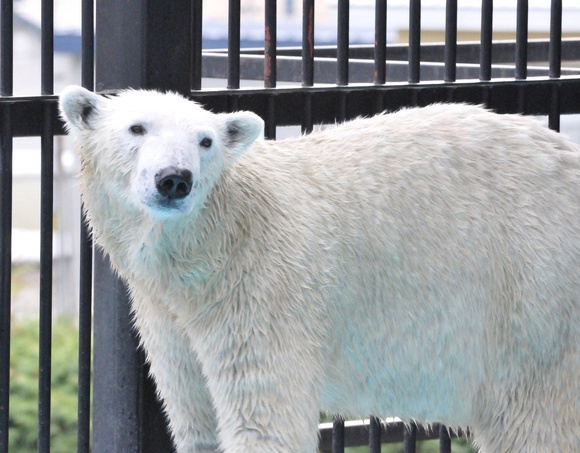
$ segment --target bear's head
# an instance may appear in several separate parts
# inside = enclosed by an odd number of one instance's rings
[[[78,86],[70,86],[60,94],[60,112],[75,143],[81,157],[83,194],[85,201],[92,191],[129,211],[137,210],[146,212],[150,217],[163,219],[187,214],[202,206],[221,174],[239,158],[263,132],[263,122],[255,113],[241,112],[229,114],[214,114],[177,94],[138,90],[126,90],[111,98],[98,95]]]

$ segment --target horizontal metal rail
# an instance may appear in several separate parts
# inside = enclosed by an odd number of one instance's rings
[[[560,98],[559,113],[564,114],[580,113],[580,105],[577,101],[580,97],[580,78],[540,79],[531,78],[524,81],[506,80],[495,80],[491,82],[468,81],[449,84],[445,83],[425,83],[410,85],[405,83],[385,85],[350,85],[346,87],[326,86],[317,86],[296,90],[291,88],[265,89],[249,89],[230,91],[223,90],[194,92],[191,97],[211,110],[218,112],[228,111],[228,98],[234,96],[239,109],[252,111],[280,126],[302,124],[302,106],[309,98],[312,103],[311,115],[314,124],[327,124],[336,122],[336,108],[340,96],[346,97],[348,112],[346,119],[372,115],[382,111],[394,111],[409,105],[421,106],[437,102],[464,102],[474,104],[483,104],[499,113],[515,113],[520,112],[533,115],[550,115],[554,110],[552,94],[553,88],[567,95]],[[267,118],[267,105],[271,96],[275,97],[276,107],[276,118]],[[524,105],[523,111],[518,107]]]
[[[523,43],[514,41],[496,41],[491,46],[491,65],[485,72],[489,72],[489,79],[514,77],[520,79],[528,77],[547,76],[553,74],[549,62],[552,58],[553,43],[549,40],[529,40],[527,43],[526,66],[520,56]],[[445,44],[424,44],[414,50],[420,55],[420,61],[414,58],[415,71],[419,71],[422,80],[447,80],[445,71],[449,69],[446,63]],[[349,46],[348,75],[348,83],[376,83],[375,71],[376,63],[375,46]],[[481,44],[472,42],[457,43],[455,50],[455,79],[479,79],[481,74],[480,57]],[[388,45],[385,52],[388,58],[385,62],[383,83],[409,81],[410,62],[408,58],[409,45]],[[338,69],[337,47],[315,47],[312,71],[313,82],[307,86],[316,83],[335,83]],[[280,81],[300,83],[304,77],[302,48],[279,48],[277,52],[276,66]],[[211,50],[202,53],[202,76],[208,78],[227,78],[229,68],[227,50]],[[263,49],[243,49],[240,54],[240,78],[248,80],[261,80],[263,76],[264,58]],[[562,39],[561,55],[562,75],[580,75],[580,38]],[[337,85],[345,85],[345,80]],[[525,72],[526,77],[521,76]]]
[[[492,64],[515,63],[516,42],[512,40],[500,40],[492,42]],[[529,39],[527,49],[529,62],[547,62],[549,59],[550,39]],[[457,43],[457,54],[456,59],[458,63],[468,63],[479,64],[480,42],[465,41]],[[445,43],[422,43],[420,53],[420,61],[425,62],[443,62],[445,58]],[[561,38],[561,61],[573,61],[580,62],[580,38]],[[386,61],[408,61],[408,44],[388,44],[386,48]],[[367,59],[372,60],[374,56],[375,46],[365,45],[350,45],[349,50],[349,57],[356,59]],[[318,58],[336,58],[336,46],[316,46],[314,50]],[[297,47],[280,47],[278,51],[278,56],[289,56],[293,57],[300,56],[301,49]],[[263,48],[241,49],[241,55],[263,55]],[[211,53],[226,53],[227,49],[213,49],[205,52]]]
[[[372,83],[374,79],[374,72],[375,62],[369,59],[351,58],[348,62],[348,70],[350,83]],[[302,61],[296,57],[288,56],[277,56],[277,70],[283,75],[278,80],[282,82],[300,83],[302,76],[301,71]],[[206,78],[226,78],[227,72],[227,60],[224,54],[208,52],[203,55],[204,64],[202,74]],[[317,84],[334,84],[336,79],[337,60],[331,57],[315,57],[314,78]],[[241,56],[241,78],[248,80],[262,80],[264,56],[249,54]],[[386,83],[408,81],[409,62],[399,61],[387,61],[385,68]],[[439,81],[444,80],[445,72],[445,63],[425,61],[418,63],[422,81]],[[456,79],[478,79],[480,71],[479,63],[456,63]],[[513,77],[516,66],[507,64],[495,64],[490,68],[492,79]],[[546,66],[536,65],[527,67],[527,75],[533,77],[548,76],[550,69]],[[562,70],[562,75],[575,75],[580,74],[580,68],[569,67]]]
[[[559,79],[533,78],[518,81],[511,79],[488,82],[472,81],[422,83],[418,84],[396,83],[385,85],[363,84],[351,84],[345,87],[329,86],[270,88],[225,89],[197,91],[191,92],[191,98],[199,102],[212,111],[223,112],[230,110],[233,98],[238,109],[254,111],[264,118],[268,117],[270,103],[272,98],[276,105],[274,122],[277,126],[299,125],[303,122],[301,106],[306,102],[312,102],[312,120],[314,124],[334,123],[336,119],[336,108],[340,96],[345,97],[348,108],[347,118],[372,115],[385,110],[394,111],[409,105],[427,105],[431,103],[452,101],[476,104],[484,103],[499,113],[515,113],[520,111],[519,105],[525,105],[524,113],[534,115],[549,115],[553,110],[551,93],[554,88],[567,95],[560,97],[560,114],[580,114],[580,77],[563,77]],[[63,126],[57,114],[57,96],[40,96],[36,97],[0,97],[0,105],[10,104],[14,137],[37,136],[42,133],[42,120],[46,113],[42,106],[52,112],[52,125],[55,135],[64,134]],[[520,96],[524,102],[520,104]]]
[[[450,438],[464,437],[469,435],[469,432],[451,430],[438,423],[433,424],[427,427],[413,424],[409,425],[398,419],[390,419],[384,422],[375,418],[365,420],[331,422],[319,424],[319,431],[320,435],[319,450],[324,453],[332,451],[333,439],[336,444],[337,434],[344,447],[352,447],[370,444],[374,436],[376,445],[403,442],[405,436],[413,436],[415,441],[433,440],[437,439],[444,443]],[[340,433],[341,430],[349,434]]]

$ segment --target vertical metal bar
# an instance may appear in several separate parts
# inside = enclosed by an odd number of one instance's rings
[[[140,373],[139,380],[144,383],[139,389],[139,401],[142,407],[141,411],[147,418],[147,428],[141,435],[142,438],[139,453],[176,453],[172,440],[172,436],[166,428],[168,422],[164,412],[160,408],[158,403],[155,383],[150,377],[150,366],[147,364],[140,368]],[[145,352],[141,350],[141,362],[145,362]]]
[[[315,5],[314,0],[303,0],[302,40],[302,87],[312,87],[314,83],[314,11]],[[303,95],[303,108],[301,129],[303,133],[308,133],[313,130],[312,107],[312,96],[306,91]]]
[[[481,36],[480,59],[480,80],[484,81],[491,80],[492,52],[493,15],[493,0],[482,0],[481,23]]]
[[[277,53],[277,0],[270,0],[265,3],[265,31],[264,54],[264,86],[267,88],[272,88],[276,87],[277,79],[276,63]]]
[[[552,0],[551,5],[550,28],[549,61],[549,77],[553,79],[558,79],[561,75],[561,53],[562,31],[562,0]],[[548,121],[551,129],[558,131],[560,130],[560,92],[558,84],[554,84],[551,91],[551,103]]]
[[[52,312],[52,294],[53,210],[53,162],[54,152],[52,127],[53,119],[51,104],[43,103],[43,119],[41,141],[41,174],[40,251],[40,296],[39,319],[39,377],[38,426],[38,451],[44,453],[50,451],[51,382]]]
[[[549,78],[559,78],[561,75],[561,51],[562,29],[562,0],[552,0],[551,3],[550,28],[549,60]]]
[[[332,453],[344,453],[345,445],[345,426],[344,419],[340,416],[336,416],[333,423],[332,436]]]
[[[238,89],[240,86],[240,44],[241,22],[241,4],[240,0],[229,0],[228,21],[228,76],[227,89]]]
[[[203,8],[203,0],[193,0],[192,5],[192,57],[191,80],[191,87],[195,90],[200,90],[202,86],[202,54]]]
[[[379,418],[372,415],[370,419],[369,430],[369,453],[381,453],[381,422]]]
[[[444,67],[444,80],[447,82],[452,82],[456,81],[457,48],[457,0],[447,0],[446,5],[445,45],[444,54],[445,69]]]
[[[416,453],[416,447],[417,427],[415,423],[411,422],[406,428],[404,432],[404,453]]]
[[[91,392],[92,348],[92,274],[93,244],[86,216],[81,211],[80,252],[79,310],[79,331],[78,335],[79,341],[78,364],[78,400],[77,415],[78,419],[77,448],[78,453],[90,453],[91,417]],[[81,44],[82,48],[81,63],[81,82],[84,87],[90,90],[94,90],[94,0],[83,0],[82,5],[81,32]]]
[[[451,453],[451,439],[447,427],[443,425],[440,425],[439,430],[439,453]]]
[[[349,74],[348,70],[349,56],[349,0],[338,0],[337,7],[337,85],[342,86],[348,85]]]
[[[277,0],[270,0],[265,3],[265,22],[264,59],[264,85],[267,89],[276,87],[277,81]],[[273,94],[267,95],[267,116],[265,120],[265,136],[269,139],[275,139],[276,135],[276,126],[275,99]]]
[[[50,103],[43,103],[43,110],[41,144],[41,166],[40,251],[39,326],[39,369],[38,386],[39,390],[38,401],[38,440],[37,447],[39,452],[46,453],[50,452],[51,385],[52,343],[52,322],[53,230],[53,216],[54,146],[52,126],[53,115]],[[41,93],[45,95],[52,94],[54,86],[54,9],[53,0],[42,0],[41,7]]]
[[[338,0],[337,7],[337,65],[336,82],[338,86],[346,86],[349,82],[349,72],[348,68],[349,60],[349,0]],[[339,92],[337,98],[336,115],[339,122],[346,120],[346,92]]]
[[[273,140],[276,139],[276,109],[275,94],[271,93],[267,95],[267,116],[265,119],[264,137],[267,139]]]
[[[302,86],[307,87],[314,85],[314,0],[303,0],[303,11],[302,34]]]
[[[548,119],[548,124],[549,128],[555,131],[560,132],[560,90],[558,84],[553,84],[550,96],[551,97],[549,118]]]
[[[81,82],[82,86],[90,90],[94,90],[94,0],[82,0],[81,33],[81,47],[82,51],[81,62]]]
[[[10,340],[11,318],[11,258],[12,216],[12,186],[13,172],[12,118],[11,103],[0,104],[0,363],[5,365],[0,368],[0,453],[8,453],[9,439],[10,367]],[[0,0],[0,96],[9,96],[13,95],[13,0]]]
[[[5,96],[11,96],[13,93],[13,0],[0,0],[0,95]]]
[[[302,117],[301,130],[303,134],[307,134],[313,131],[312,99],[312,95],[308,92],[304,92],[302,96],[303,100],[303,108]]]
[[[386,83],[386,57],[387,9],[387,0],[376,0],[375,7],[375,35],[374,58],[374,83],[378,85]]]
[[[528,0],[517,0],[516,19],[516,32],[515,55],[515,73],[514,75],[516,80],[525,80],[527,77],[527,63],[528,25]],[[521,85],[517,89],[517,97],[518,111],[525,114],[526,108],[525,86]]]
[[[523,80],[527,78],[527,56],[528,34],[528,0],[518,0],[517,5],[516,33],[515,58],[515,78],[519,80]]]
[[[90,453],[90,440],[91,364],[92,356],[91,352],[92,334],[92,262],[93,256],[92,249],[93,245],[86,217],[82,214],[81,221],[80,250],[80,260],[81,264],[79,294],[79,351],[78,362],[79,366],[78,375],[78,418],[77,449],[78,453]]]
[[[337,92],[336,105],[336,120],[339,124],[347,120],[347,93],[343,91]]]
[[[408,79],[409,83],[420,83],[420,56],[421,34],[421,0],[410,0],[409,25],[409,49],[408,58],[409,70]]]
[[[42,0],[41,9],[41,94],[46,95],[53,93],[54,85],[54,9],[53,0]]]
[[[0,453],[8,453],[9,443],[9,420],[10,366],[10,339],[11,317],[11,257],[12,213],[12,184],[13,174],[12,155],[13,151],[12,138],[12,124],[11,103],[0,103],[0,365],[0,416]]]
[[[237,96],[229,96],[227,99],[227,106],[228,112],[233,112],[239,110],[239,97]]]

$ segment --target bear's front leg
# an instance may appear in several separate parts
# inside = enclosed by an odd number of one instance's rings
[[[323,369],[319,338],[313,338],[314,334],[306,329],[295,328],[304,325],[295,319],[264,319],[262,314],[254,314],[248,325],[243,322],[246,316],[228,320],[227,332],[220,329],[206,330],[196,343],[216,409],[221,442],[221,446],[226,453],[291,453],[301,452],[314,453],[317,449],[321,378]]]
[[[207,453],[220,451],[217,436],[217,423],[213,406],[200,363],[195,352],[191,349],[188,339],[174,322],[172,317],[162,305],[155,301],[135,296],[133,303],[136,324],[140,333],[141,341],[145,349],[157,390],[163,401],[175,445],[178,453]]]

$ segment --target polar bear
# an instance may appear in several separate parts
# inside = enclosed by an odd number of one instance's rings
[[[476,106],[444,104],[359,119],[309,135],[281,141],[262,141],[263,121],[253,113],[214,114],[175,94],[129,90],[107,99],[79,87],[68,87],[60,97],[60,111],[80,153],[82,195],[95,240],[130,287],[135,321],[179,452],[316,452],[319,409],[338,414],[392,416],[420,422],[470,427],[483,452],[580,452],[580,148],[532,119],[515,115],[498,115]]]

